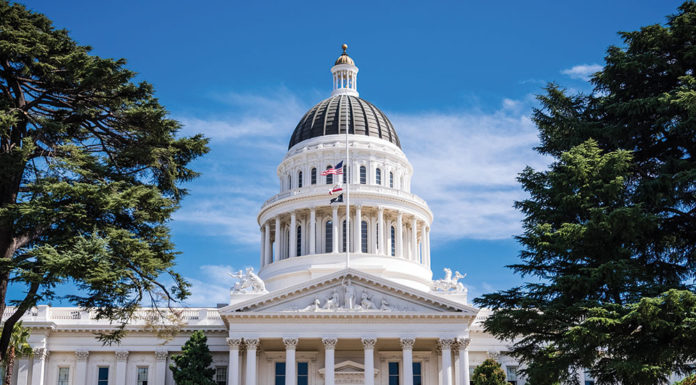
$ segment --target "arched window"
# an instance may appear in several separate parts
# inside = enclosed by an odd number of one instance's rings
[[[367,230],[368,226],[366,221],[362,221],[361,224],[361,250],[364,254],[368,252],[368,244],[367,239],[368,241]]]
[[[391,251],[391,256],[395,256],[395,239],[396,241],[395,234],[395,230],[394,226],[391,226],[390,235],[391,243],[391,247],[390,253]]]
[[[333,174],[329,174],[327,175],[326,176],[326,184],[333,184]],[[332,168],[333,167],[330,165],[325,168],[328,170]]]
[[[330,254],[333,250],[332,251],[333,243],[333,225],[332,221],[327,221],[325,227],[325,252]]]
[[[364,166],[360,166],[359,172],[360,180],[360,184],[366,184],[367,179],[366,176],[366,167]]]
[[[302,188],[303,186],[303,175],[302,171],[299,171],[298,174],[298,188]]]
[[[287,182],[288,190],[292,189],[292,182],[291,175],[288,175]]]
[[[381,185],[381,169],[377,168],[376,171],[376,183],[377,185]]]
[[[347,165],[343,167],[343,183],[348,183],[350,182],[346,182],[350,180],[349,173],[349,169]]]
[[[312,168],[311,171],[311,184],[314,185],[316,184],[317,180],[317,170],[316,168]]]
[[[297,226],[296,254],[296,256],[301,256],[302,242],[302,230],[301,226]]]
[[[393,172],[390,172],[389,175],[389,187],[392,188],[394,187],[394,179]]]

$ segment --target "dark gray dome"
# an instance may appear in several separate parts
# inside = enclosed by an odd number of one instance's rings
[[[289,148],[305,140],[316,137],[335,134],[345,134],[346,120],[346,111],[348,108],[348,116],[349,134],[361,135],[384,139],[394,144],[400,148],[400,142],[392,124],[383,112],[372,104],[356,96],[344,95],[336,95],[320,102],[308,111],[299,122],[291,137]]]

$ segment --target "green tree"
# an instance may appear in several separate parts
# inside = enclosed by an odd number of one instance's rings
[[[12,379],[14,368],[15,359],[18,358],[30,356],[33,354],[33,348],[29,345],[28,340],[30,334],[29,329],[22,326],[22,322],[20,321],[13,325],[13,329],[11,334],[7,357],[2,362],[4,368],[5,378],[3,379],[3,385],[10,385]]]
[[[696,49],[692,48],[696,33],[696,3],[686,1],[665,25],[654,25],[621,34],[626,46],[608,48],[604,68],[593,76],[593,93],[569,95],[557,85],[549,84],[533,117],[542,138],[538,152],[556,158],[548,171],[525,170],[518,178],[530,197],[515,204],[524,213],[521,262],[510,267],[529,281],[522,286],[481,297],[475,303],[493,308],[494,313],[485,323],[485,328],[498,337],[516,341],[511,352],[525,363],[530,383],[549,384],[560,380],[576,382],[576,371],[588,367],[598,383],[665,384],[670,373],[687,371],[687,363],[696,359],[696,313],[693,280],[696,276],[696,77]]]
[[[486,359],[483,363],[475,368],[471,381],[473,385],[507,385],[506,376],[500,364],[496,361],[492,359]]]
[[[50,20],[19,5],[0,0],[0,315],[8,304],[15,305],[14,311],[6,320],[0,339],[0,359],[6,355],[14,324],[34,304],[54,298],[55,285],[73,283],[79,291],[66,297],[75,305],[96,310],[96,316],[125,322],[131,317],[135,308],[145,300],[152,300],[155,305],[183,299],[188,295],[187,284],[173,269],[176,252],[171,242],[167,223],[185,192],[179,185],[198,175],[186,165],[207,151],[207,140],[199,135],[188,137],[176,136],[181,125],[167,117],[167,112],[153,95],[153,87],[145,82],[133,83],[134,73],[125,68],[125,60],[104,59],[90,54],[90,48],[79,45],[69,37],[67,31],[54,28]],[[14,301],[8,301],[8,285],[24,289],[25,295]],[[107,342],[118,338],[124,333],[123,328],[102,337]],[[162,277],[174,283],[169,287],[161,283]]]
[[[212,356],[207,345],[207,338],[203,332],[199,330],[194,332],[182,348],[182,353],[173,357],[174,364],[170,365],[174,380],[177,385],[215,385],[213,378],[216,370],[211,367],[212,361]]]
[[[674,385],[696,385],[696,375],[692,374],[682,380],[675,383]]]

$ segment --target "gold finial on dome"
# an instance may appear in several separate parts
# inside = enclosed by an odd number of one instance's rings
[[[342,46],[343,52],[340,57],[336,60],[335,65],[344,64],[354,65],[354,63],[353,59],[348,56],[346,51],[348,47],[345,43]]]

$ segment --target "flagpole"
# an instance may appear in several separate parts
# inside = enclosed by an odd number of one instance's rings
[[[348,114],[349,106],[347,103],[345,116],[346,120],[345,132],[346,136],[346,162],[344,166],[344,175],[346,182],[346,237],[345,241],[346,245],[346,270],[350,267],[350,208],[350,194],[349,190],[350,178],[349,171],[348,167],[350,163],[349,160],[349,129]],[[349,103],[349,97],[350,96],[346,95],[347,102]]]

